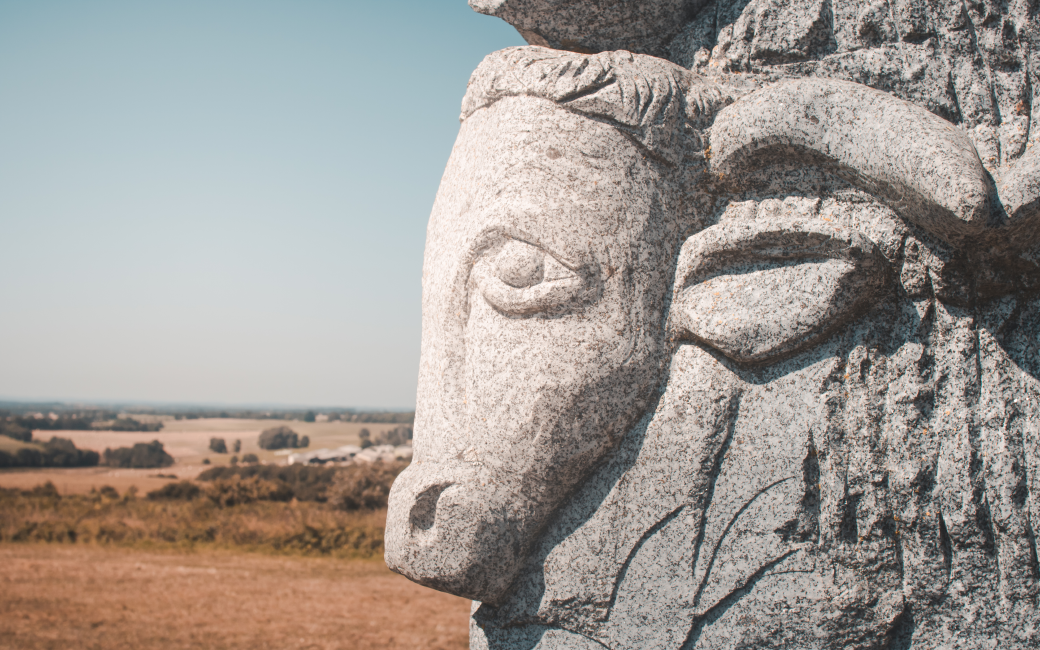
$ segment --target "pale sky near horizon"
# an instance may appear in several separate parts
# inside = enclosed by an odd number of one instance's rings
[[[349,0],[185,0],[141,1],[0,0],[0,303],[0,399],[172,402],[413,408],[420,341],[420,279],[426,220],[458,127],[459,106],[469,74],[487,53],[524,42],[507,23],[471,11],[464,0],[365,2]]]

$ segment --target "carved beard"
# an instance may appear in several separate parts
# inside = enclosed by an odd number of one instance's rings
[[[1037,446],[1038,363],[1022,340],[1037,324],[1017,325],[1036,311],[1038,302],[1015,296],[994,297],[972,310],[982,296],[959,296],[939,279],[956,266],[956,254],[922,235],[914,235],[884,208],[838,202],[827,219],[861,228],[877,241],[899,273],[900,282],[878,295],[871,311],[812,349],[770,365],[745,368],[704,345],[681,345],[673,356],[669,378],[657,402],[608,459],[554,517],[508,599],[498,608],[482,606],[474,611],[474,647],[510,647],[522,635],[554,630],[580,635],[562,643],[614,648],[885,647],[897,636],[944,626],[954,635],[970,633],[971,627],[1016,617],[1022,623],[1001,625],[1010,631],[1037,618],[1028,595],[1036,590],[1036,562],[1027,504],[1000,486],[1025,484]],[[970,622],[962,614],[969,602],[983,603]],[[1032,579],[1015,579],[1014,572],[1032,566]]]

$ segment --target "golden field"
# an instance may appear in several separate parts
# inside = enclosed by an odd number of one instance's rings
[[[0,490],[0,649],[263,648],[425,648],[466,648],[469,602],[421,587],[387,571],[382,561],[386,509],[348,511],[317,501],[240,500],[234,504],[213,497],[219,482],[201,484],[201,492],[191,498],[151,499],[132,490],[122,493],[108,487],[85,494],[59,495],[54,486]],[[250,487],[256,480],[223,480],[226,486]]]
[[[311,438],[308,449],[333,448],[348,444],[359,444],[358,432],[366,427],[373,436],[401,425],[389,424],[334,422],[310,423],[294,420],[214,418],[178,420],[166,416],[159,418],[140,417],[141,420],[161,419],[165,426],[158,432],[75,431],[33,431],[34,440],[45,441],[55,436],[72,440],[78,448],[103,452],[106,448],[129,447],[136,443],[159,440],[176,462],[172,467],[157,469],[135,469],[100,467],[74,468],[21,468],[0,470],[0,487],[26,489],[50,481],[56,486],[61,494],[84,494],[106,485],[114,487],[121,493],[133,486],[143,493],[160,488],[172,479],[193,479],[208,467],[228,464],[234,453],[216,454],[209,450],[210,437],[224,438],[230,450],[234,440],[242,440],[242,449],[237,455],[254,452],[263,463],[285,463],[287,451],[278,452],[260,449],[256,442],[262,429],[283,425]],[[15,451],[26,444],[0,435],[0,451]],[[202,459],[209,459],[210,465],[204,465]]]
[[[155,552],[92,545],[0,544],[0,650],[43,650],[71,648],[177,650],[184,649],[277,650],[380,650],[401,649],[460,650],[467,647],[469,601],[421,587],[387,570],[380,560],[342,560],[313,557],[287,557],[209,550]]]
[[[34,440],[46,441],[54,436],[70,439],[80,448],[102,452],[106,448],[114,448],[158,440],[163,443],[166,450],[179,464],[198,465],[207,457],[214,464],[227,463],[233,454],[215,454],[209,451],[209,442],[212,437],[225,438],[229,450],[235,440],[242,440],[242,450],[237,454],[255,453],[263,463],[281,460],[286,455],[258,448],[257,439],[263,429],[280,426],[288,426],[300,435],[310,436],[310,450],[324,447],[333,448],[348,444],[359,444],[358,432],[365,427],[374,435],[401,425],[340,422],[318,422],[310,423],[297,420],[210,418],[177,420],[170,417],[153,418],[136,416],[143,421],[161,419],[164,427],[156,432],[126,432],[93,430],[33,431]]]

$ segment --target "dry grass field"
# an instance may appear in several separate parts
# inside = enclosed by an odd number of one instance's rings
[[[238,455],[255,452],[263,463],[281,459],[285,455],[258,448],[257,438],[263,429],[285,425],[302,435],[310,436],[310,449],[333,448],[347,444],[359,444],[358,432],[365,427],[374,435],[400,425],[385,424],[337,422],[308,423],[303,421],[219,418],[180,420],[163,418],[163,428],[156,432],[82,431],[34,431],[34,440],[47,440],[54,436],[70,439],[80,448],[103,452],[106,447],[113,448],[158,440],[163,443],[166,450],[179,464],[198,465],[207,457],[214,464],[226,464],[233,454],[214,454],[208,450],[210,437],[224,438],[230,450],[234,440],[241,440],[242,448]]]
[[[358,649],[466,649],[469,601],[420,587],[388,571],[379,560],[337,560],[328,558],[286,557],[216,551],[156,552],[89,545],[0,544],[0,650],[42,650],[75,648],[172,650],[177,649]]]
[[[132,486],[143,494],[160,488],[173,480],[167,477],[174,476],[185,479],[194,479],[206,466],[201,465],[189,466],[175,465],[169,468],[155,469],[126,469],[103,467],[69,468],[17,468],[0,470],[0,488],[29,489],[49,481],[54,484],[62,495],[86,494],[105,485],[112,486],[122,493]]]
[[[127,648],[318,649],[467,648],[468,601],[420,587],[388,571],[380,560],[385,510],[343,511],[315,501],[246,501],[232,507],[205,496],[183,500],[151,500],[143,495],[175,480],[195,478],[205,468],[229,463],[231,454],[213,454],[207,449],[211,436],[243,441],[240,454],[254,452],[265,462],[284,462],[284,455],[257,449],[256,440],[262,428],[284,424],[311,438],[311,449],[357,443],[361,427],[375,435],[395,425],[217,419],[169,421],[160,432],[37,431],[34,438],[69,437],[79,448],[102,450],[159,439],[176,461],[172,467],[157,469],[119,469],[106,467],[14,469],[0,470],[0,521],[0,591],[0,649]],[[14,449],[22,444],[0,435],[0,445]],[[49,480],[58,490],[32,490]]]

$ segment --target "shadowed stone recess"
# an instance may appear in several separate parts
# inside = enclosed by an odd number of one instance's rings
[[[386,533],[386,562],[392,569],[422,584],[472,599],[471,648],[489,649],[1028,649],[1040,647],[1040,583],[1035,532],[1040,522],[1040,179],[1033,99],[1040,67],[1036,3],[868,2],[610,2],[594,0],[470,0],[474,9],[507,19],[534,45],[491,53],[474,73],[462,103],[461,128],[430,217],[423,272],[423,334],[412,464],[392,486]]]

